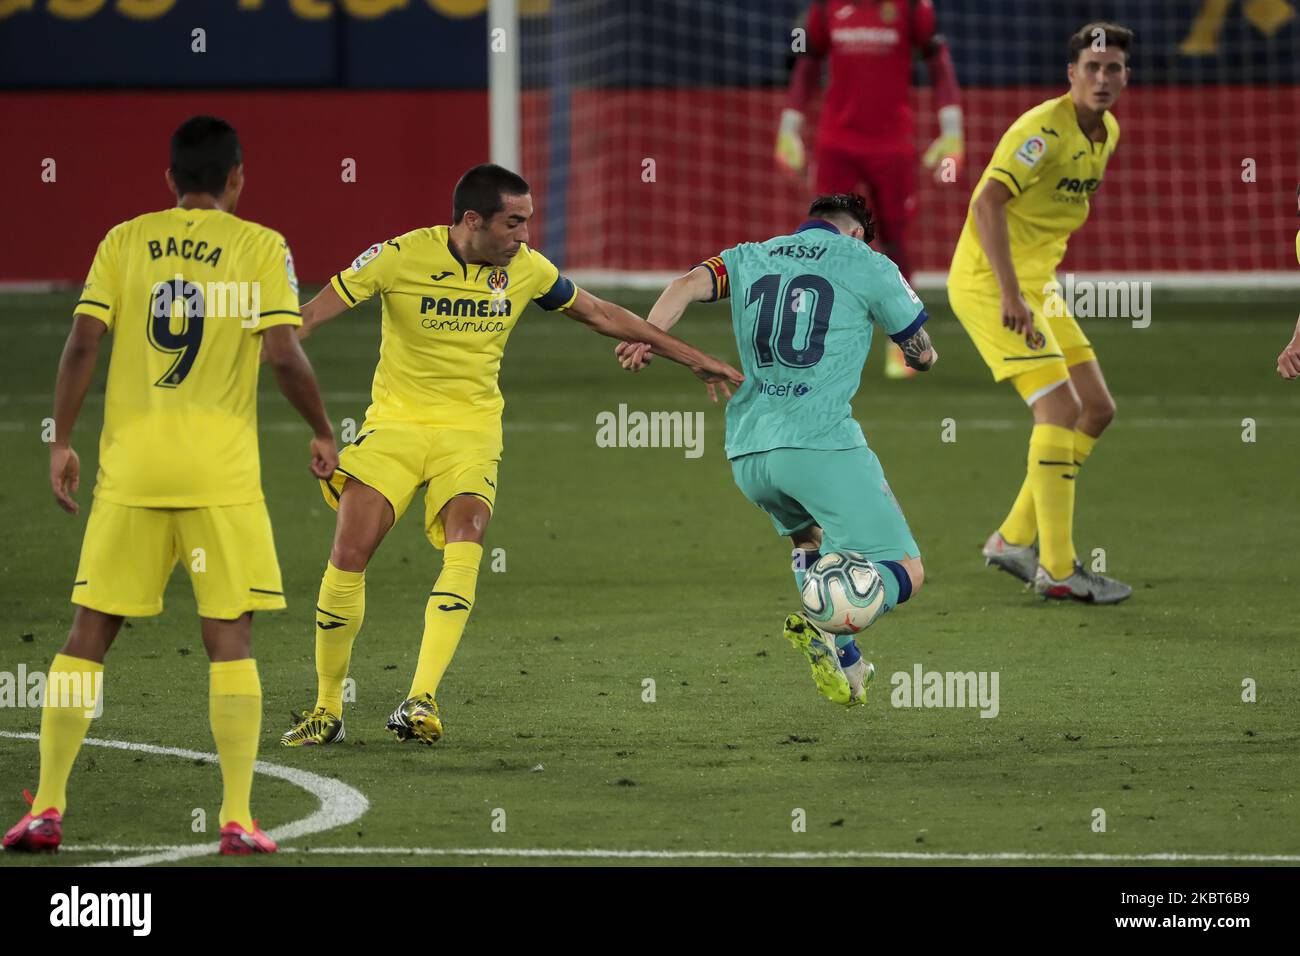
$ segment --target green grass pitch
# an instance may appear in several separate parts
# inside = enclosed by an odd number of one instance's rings
[[[1075,541],[1084,560],[1103,548],[1108,571],[1134,584],[1134,598],[1117,608],[1046,604],[983,564],[977,548],[1002,518],[1022,478],[1029,415],[1008,386],[995,386],[943,300],[926,294],[941,363],[928,377],[886,383],[877,345],[854,407],[922,546],[928,579],[922,595],[875,625],[861,643],[881,674],[865,708],[845,712],[816,696],[804,665],[779,636],[782,617],[796,605],[786,543],[735,488],[722,450],[723,416],[688,372],[662,360],[637,377],[619,371],[608,342],[560,316],[530,310],[513,334],[504,363],[506,447],[475,613],[440,693],[448,736],[434,749],[394,743],[382,725],[407,688],[439,559],[423,537],[418,504],[390,535],[368,572],[367,617],[352,659],[356,690],[343,745],[297,752],[277,746],[289,709],[314,702],[313,605],[334,522],[305,466],[308,435],[267,374],[261,384],[262,469],[290,608],[256,617],[253,639],[266,697],[260,757],[349,784],[370,801],[360,820],[283,843],[294,850],[253,865],[536,861],[531,857],[381,855],[375,848],[750,853],[1049,854],[1300,855],[1296,718],[1300,681],[1292,607],[1300,396],[1272,370],[1296,314],[1295,296],[1156,298],[1149,329],[1120,320],[1086,320],[1120,410],[1080,477]],[[0,671],[46,669],[70,625],[68,596],[93,482],[106,355],[74,441],[83,461],[82,517],[64,516],[50,497],[41,431],[74,295],[0,295],[0,420],[10,469],[0,494],[4,533]],[[124,847],[61,853],[56,861],[2,858],[6,866],[123,859],[151,846],[214,843],[220,791],[216,769],[196,760],[86,746],[72,775],[64,845]],[[91,737],[209,751],[206,666],[187,578],[177,570],[161,617],[131,621],[108,658],[106,708]],[[334,419],[363,416],[376,355],[379,311],[372,303],[338,319],[307,343]],[[623,403],[633,410],[704,410],[706,450],[598,448],[595,417]],[[891,707],[890,675],[920,666],[933,671],[998,671],[1001,712]],[[19,790],[38,781],[35,742],[0,736],[0,813],[6,826],[25,812]],[[253,809],[266,828],[311,816],[318,800],[291,782],[258,774]],[[695,307],[677,330],[701,347],[735,360],[725,307]],[[39,709],[3,707],[0,732],[36,732]],[[653,298],[644,292],[613,295],[644,314]],[[194,832],[195,809],[207,812],[207,832]],[[1242,701],[1245,679],[1256,682],[1257,701]],[[490,569],[496,548],[505,550],[505,571]],[[942,441],[945,418],[955,423],[955,442]],[[1105,811],[1105,833],[1094,832],[1095,809]],[[183,862],[233,865],[213,856]]]

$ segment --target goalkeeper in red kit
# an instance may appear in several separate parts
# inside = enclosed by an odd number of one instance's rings
[[[776,153],[777,162],[791,174],[802,175],[806,164],[804,141],[805,116],[819,90],[824,65],[829,61],[829,79],[817,126],[813,156],[813,183],[816,194],[864,192],[870,200],[881,251],[890,257],[905,277],[911,277],[910,225],[916,210],[918,181],[914,115],[910,102],[911,73],[914,51],[918,51],[927,65],[941,132],[922,157],[939,181],[955,181],[964,153],[959,89],[946,41],[936,30],[936,15],[931,0],[816,0],[806,14],[802,49],[795,63],[786,106],[782,113]],[[890,377],[905,377],[909,371],[896,348],[891,349],[885,373]]]

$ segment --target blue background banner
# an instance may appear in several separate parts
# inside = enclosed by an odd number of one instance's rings
[[[0,84],[7,88],[204,87],[290,87],[480,89],[487,84],[486,0],[0,0]],[[1297,83],[1300,75],[1300,0],[1256,0],[1217,5],[1210,0],[1088,0],[1054,3],[1043,0],[936,0],[941,30],[949,37],[962,85],[998,86],[1060,82],[1064,70],[1066,37],[1089,19],[1113,18],[1136,29],[1135,83]],[[608,87],[687,86],[773,86],[786,82],[790,28],[799,22],[804,0],[523,0],[525,50],[538,43],[547,56],[525,57],[526,66],[563,52],[584,65],[578,83]],[[573,33],[557,37],[546,28],[557,14],[578,26]],[[547,71],[525,71],[529,86],[548,85]],[[193,51],[195,29],[205,30],[206,53]]]

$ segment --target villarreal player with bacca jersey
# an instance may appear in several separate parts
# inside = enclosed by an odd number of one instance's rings
[[[483,537],[496,501],[503,404],[497,376],[508,336],[530,300],[547,311],[561,311],[606,336],[647,344],[655,352],[687,366],[710,385],[743,382],[741,374],[617,306],[579,289],[527,243],[533,204],[526,181],[500,166],[485,164],[469,169],[454,188],[452,225],[418,229],[368,248],[304,308],[304,333],[366,299],[379,295],[382,302],[382,335],[370,406],[356,440],[344,450],[334,479],[322,483],[325,499],[338,510],[335,539],[321,585],[316,622],[317,705],[294,715],[295,723],[281,738],[285,746],[329,744],[344,737],[342,693],[354,641],[364,619],[365,569],[382,539],[420,492],[424,498],[426,537],[444,553],[442,569],[429,595],[416,671],[407,697],[392,713],[386,725],[398,739],[433,744],[444,734],[435,694],[474,606]]]
[[[251,818],[250,793],[261,722],[261,683],[250,652],[252,612],[286,607],[261,483],[256,418],[259,350],[265,355],[285,395],[313,429],[311,471],[328,478],[337,463],[337,449],[315,379],[294,331],[301,321],[292,259],[282,235],[233,215],[244,181],[242,150],[234,128],[214,117],[198,116],[181,125],[172,138],[167,182],[177,197],[176,207],[143,215],[114,227],[100,244],[78,303],[55,383],[55,439],[50,449],[50,479],[57,502],[75,514],[80,462],[69,441],[93,374],[101,339],[113,332],[94,500],[71,593],[77,609],[67,641],[50,666],[40,731],[40,784],[29,812],[2,840],[8,850],[54,850],[61,841],[68,778],[102,694],[104,660],[126,617],[155,616],[162,611],[164,587],[179,558],[190,572],[209,665],[209,717],[223,780],[220,851],[228,856],[275,851],[276,845]]]
[[[1058,293],[1055,273],[1072,233],[1082,226],[1119,138],[1119,125],[1111,111],[1127,81],[1131,31],[1107,22],[1083,26],[1068,42],[1070,91],[1026,111],[1005,133],[975,189],[949,271],[948,290],[951,307],[997,381],[1009,381],[1030,408],[1033,420],[1025,478],[1008,516],[983,546],[986,563],[1015,575],[1046,597],[1115,604],[1132,595],[1130,586],[1087,570],[1077,559],[1072,538],[1077,476],[1116,410],[1094,350]]]

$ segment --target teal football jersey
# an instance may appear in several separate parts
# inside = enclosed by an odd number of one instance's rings
[[[726,452],[728,459],[777,448],[829,450],[866,446],[866,439],[850,408],[871,345],[873,322],[899,343],[913,336],[928,318],[921,302],[892,261],[863,242],[843,234],[825,220],[806,221],[795,233],[760,242],[740,244],[701,264],[713,276],[715,300],[730,296],[733,328],[746,380],[728,402],[726,417]]]

